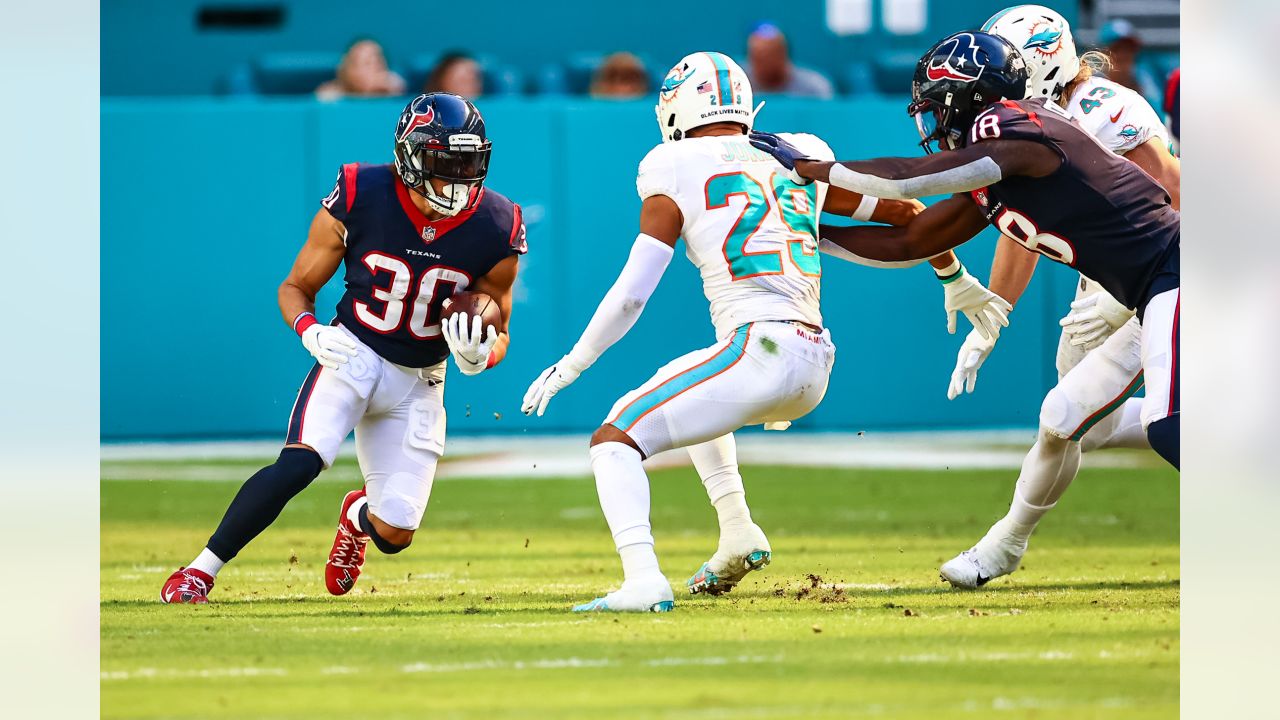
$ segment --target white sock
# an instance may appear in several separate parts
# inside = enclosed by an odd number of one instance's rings
[[[716,510],[721,531],[750,524],[751,514],[745,500],[745,491],[736,458],[736,444],[732,433],[688,448],[688,452],[699,474],[709,499]]]
[[[624,578],[629,580],[659,573],[649,518],[650,504],[649,481],[643,469],[641,454],[629,445],[618,442],[606,442],[591,447],[590,456],[601,507],[624,564]]]
[[[359,517],[361,509],[367,505],[367,497],[362,497],[352,504],[348,509],[346,517],[353,526],[359,532],[363,532],[361,526]]]
[[[713,505],[716,509],[720,528],[722,534],[727,530],[750,525],[752,520],[749,508],[745,500],[745,494],[742,490],[725,494],[713,501]],[[739,486],[741,482],[739,477]]]
[[[1043,515],[1053,507],[1077,474],[1081,455],[1080,444],[1051,435],[1042,429],[1037,440],[1024,460],[1009,511],[1001,522],[1010,535],[1025,543]]]
[[[202,571],[214,578],[226,563],[206,547],[187,567]]]
[[[661,575],[653,543],[636,543],[617,548],[622,561],[624,573],[624,581],[638,579],[645,579]]]

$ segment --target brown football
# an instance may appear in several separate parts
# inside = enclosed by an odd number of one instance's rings
[[[478,292],[462,291],[446,299],[442,305],[441,322],[447,320],[455,314],[465,311],[470,318],[479,315],[482,319],[482,326],[487,337],[488,328],[491,324],[494,328],[501,328],[502,320],[502,313],[496,301],[489,295]]]

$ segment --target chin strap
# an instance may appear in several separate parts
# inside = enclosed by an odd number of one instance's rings
[[[755,108],[752,112],[750,118],[752,126],[754,128],[755,119],[767,101],[762,100]]]

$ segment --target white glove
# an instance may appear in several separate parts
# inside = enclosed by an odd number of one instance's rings
[[[482,327],[482,320],[480,316],[471,317],[465,312],[458,312],[442,322],[442,334],[451,352],[460,371],[466,375],[476,375],[487,368],[492,349],[500,336],[493,324],[487,327],[487,334]]]
[[[1091,349],[1103,343],[1108,336],[1127,322],[1135,315],[1135,311],[1126,308],[1105,291],[1101,291],[1071,302],[1072,311],[1059,322],[1069,339],[1071,345]]]
[[[1004,299],[984,286],[961,266],[958,275],[943,284],[945,309],[947,313],[947,328],[949,334],[956,334],[956,312],[963,312],[978,332],[985,338],[990,339],[998,336],[1000,327],[1009,327],[1008,315],[1013,306]]]
[[[956,366],[952,374],[947,396],[951,400],[964,393],[972,393],[975,387],[978,371],[994,348],[999,336],[999,330],[992,338],[984,338],[976,328],[967,336],[958,353]]]
[[[356,356],[358,352],[356,342],[338,327],[316,323],[306,329],[301,336],[302,343],[319,364],[328,369],[335,370],[341,365],[348,362],[349,358]]]
[[[527,390],[522,403],[522,412],[526,415],[536,413],[539,417],[543,415],[551,399],[561,390],[574,382],[585,368],[566,355],[557,363],[543,371]]]

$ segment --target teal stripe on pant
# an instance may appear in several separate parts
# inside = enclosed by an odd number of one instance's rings
[[[649,412],[688,389],[726,370],[740,360],[745,353],[751,325],[747,324],[737,329],[729,345],[723,348],[708,359],[670,378],[630,403],[611,424],[624,431],[628,430],[640,419]]]

